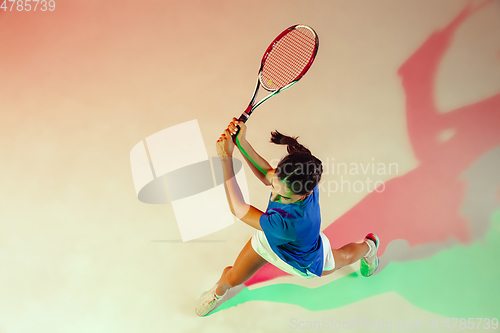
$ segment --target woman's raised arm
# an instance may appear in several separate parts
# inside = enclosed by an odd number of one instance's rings
[[[243,156],[254,174],[260,180],[267,186],[271,185],[268,177],[267,176],[273,169],[266,160],[259,155],[248,142],[246,139],[246,130],[247,128],[244,122],[238,122],[235,117],[231,122],[228,127],[230,133],[234,135],[237,131],[237,125],[239,125],[240,129],[237,136],[236,141],[237,146]]]
[[[232,160],[232,153],[234,149],[234,143],[233,143],[228,129],[227,128],[217,141],[216,147],[218,155],[220,158],[222,166],[224,178],[224,185],[229,206],[232,213],[239,219],[255,229],[262,230],[260,223],[260,217],[263,213],[263,212],[245,202],[239,186],[236,180]]]

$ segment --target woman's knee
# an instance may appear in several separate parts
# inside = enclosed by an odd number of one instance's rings
[[[348,253],[347,253],[341,249],[332,249],[332,251],[334,258],[336,270],[348,264],[349,259],[348,257]]]

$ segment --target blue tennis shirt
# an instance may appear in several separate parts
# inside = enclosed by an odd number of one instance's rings
[[[266,211],[260,218],[260,225],[268,241],[271,248],[282,260],[306,274],[308,270],[319,277],[322,274],[324,257],[323,252],[323,246],[320,234],[321,220],[319,202],[319,191],[317,185],[311,194],[303,201],[290,204],[285,204],[269,200],[268,206]]]

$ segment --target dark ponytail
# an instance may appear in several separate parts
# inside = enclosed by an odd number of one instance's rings
[[[287,144],[287,152],[290,154],[294,152],[304,152],[310,154],[312,153],[306,148],[302,145],[298,143],[297,138],[299,137],[292,137],[284,135],[277,131],[275,131],[271,133],[271,142],[276,144],[283,145]]]
[[[319,183],[323,169],[322,168],[322,162],[311,154],[310,150],[298,143],[297,138],[284,135],[277,131],[271,132],[271,142],[280,145],[287,145],[288,155],[281,160],[278,164],[276,171],[278,179],[285,182],[292,192],[300,195],[308,193]]]

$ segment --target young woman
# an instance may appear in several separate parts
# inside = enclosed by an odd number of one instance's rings
[[[361,259],[361,275],[371,276],[378,265],[377,250],[379,243],[378,237],[370,232],[362,243],[350,243],[339,249],[331,249],[329,240],[320,230],[321,223],[318,185],[322,172],[322,163],[294,138],[283,135],[276,131],[271,134],[271,142],[287,146],[288,155],[281,160],[275,170],[250,146],[246,139],[246,125],[234,119],[217,141],[216,145],[223,169],[226,193],[231,212],[240,220],[258,230],[242,249],[233,266],[226,267],[216,285],[200,297],[195,312],[201,316],[207,315],[225,295],[229,289],[245,282],[262,267],[269,262],[287,273],[305,278],[319,277],[328,275],[344,266],[351,264]],[[254,173],[265,185],[271,186],[271,196],[265,213],[245,202],[235,178],[232,161],[234,146],[231,135],[237,133],[237,126],[241,127],[237,137],[238,148]]]

